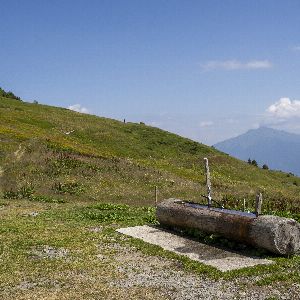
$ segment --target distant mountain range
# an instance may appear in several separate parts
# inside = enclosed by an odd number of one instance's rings
[[[265,127],[261,127],[254,130],[250,130],[244,134],[221,142],[214,145],[215,148],[242,160],[255,159],[259,165],[267,164],[270,169],[281,170],[286,172],[290,172],[296,175],[300,176],[300,135],[286,132]]]

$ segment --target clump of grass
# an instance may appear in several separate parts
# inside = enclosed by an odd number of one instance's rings
[[[35,189],[32,184],[31,184],[20,187],[18,190],[14,191],[15,190],[4,191],[3,196],[4,199],[26,199],[32,201],[50,203],[65,203],[65,200],[60,198],[56,198],[46,195],[36,195],[35,193]]]
[[[288,273],[284,271],[280,271],[282,272],[277,272],[273,274],[267,276],[255,282],[259,286],[264,286],[274,284],[274,282],[295,282],[300,283],[300,276],[298,271],[290,272]]]
[[[98,203],[100,204],[96,204],[88,207],[91,208],[96,209],[102,211],[108,210],[119,211],[128,211],[130,210],[130,206],[125,204],[121,204],[105,203]]]
[[[84,185],[77,182],[69,182],[65,183],[59,182],[55,182],[52,188],[56,193],[63,194],[78,195],[84,192],[85,190]]]
[[[64,199],[60,198],[55,198],[50,196],[44,195],[33,195],[28,199],[31,201],[41,202],[48,203],[65,203],[66,201]]]
[[[3,201],[0,201],[0,207],[3,207],[8,205],[8,203]]]
[[[86,207],[81,210],[79,214],[84,218],[97,221],[101,223],[116,223],[114,222],[131,225],[132,223],[138,224],[142,224],[146,223],[151,224],[156,224],[158,223],[155,216],[155,207],[132,207],[128,205],[122,204],[104,203],[100,203],[90,206]]]
[[[33,185],[32,184],[28,184],[21,187],[17,190],[16,191],[12,190],[12,189],[8,191],[4,191],[3,196],[4,199],[28,199],[34,194],[35,190]]]

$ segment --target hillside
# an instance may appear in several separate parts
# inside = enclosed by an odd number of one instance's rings
[[[214,146],[218,149],[233,156],[246,161],[248,158],[255,159],[260,165],[267,164],[272,169],[280,170],[293,173],[299,176],[300,174],[300,163],[299,159],[300,147],[300,135],[295,134],[269,128],[263,127],[249,131],[239,136],[219,143]]]
[[[253,208],[255,194],[259,191],[263,192],[265,200],[264,209],[269,210],[288,208],[298,212],[300,185],[300,178],[280,172],[263,170],[231,157],[210,147],[162,130],[142,124],[120,122],[115,120],[77,113],[66,109],[28,103],[1,97],[0,102],[0,130],[1,146],[0,150],[1,178],[1,192],[5,197],[18,198],[34,196],[36,200],[56,199],[58,201],[104,201],[123,202],[131,204],[154,204],[154,185],[158,186],[160,199],[170,197],[179,197],[196,201],[203,201],[200,195],[205,193],[203,159],[208,156],[212,173],[213,193],[214,198],[225,202],[228,207],[239,207],[238,199],[247,198],[249,209]]]
[[[159,198],[179,197],[196,201],[203,201],[200,195],[205,193],[203,158],[208,157],[210,161],[214,198],[225,203],[228,208],[242,208],[243,197],[247,199],[247,208],[252,211],[256,192],[261,191],[264,196],[263,212],[292,217],[300,221],[299,206],[300,178],[281,172],[263,170],[231,157],[212,148],[147,125],[122,122],[74,112],[66,109],[28,103],[1,97],[0,105],[0,299],[48,299],[52,297],[60,299],[185,299],[227,294],[226,299],[256,299],[258,294],[269,300],[275,295],[283,295],[285,299],[298,297],[300,256],[280,257],[212,235],[194,234],[194,238],[203,243],[251,256],[260,256],[273,260],[274,264],[245,268],[223,273],[214,268],[137,239],[127,237],[116,232],[117,228],[157,223],[154,204],[154,186],[159,186]]]

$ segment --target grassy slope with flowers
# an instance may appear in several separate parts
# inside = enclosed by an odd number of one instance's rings
[[[294,217],[299,221],[300,178],[281,172],[264,170],[233,158],[212,148],[168,132],[142,124],[127,123],[74,112],[69,110],[0,97],[0,295],[0,299],[47,299],[54,294],[59,299],[121,299],[127,296],[131,299],[162,299],[159,287],[137,286],[124,289],[110,284],[124,279],[124,274],[120,272],[130,257],[140,257],[139,268],[142,273],[149,269],[149,262],[154,257],[173,263],[172,268],[186,274],[195,273],[202,276],[205,281],[220,279],[230,282],[234,279],[239,291],[256,292],[268,290],[269,299],[276,299],[274,292],[278,287],[283,294],[297,297],[297,291],[292,294],[291,287],[300,285],[299,271],[300,261],[299,254],[291,258],[269,257],[275,264],[222,273],[213,268],[190,260],[141,241],[127,238],[117,233],[114,229],[121,227],[156,223],[154,203],[154,186],[159,187],[159,199],[174,197],[196,201],[203,201],[200,195],[205,193],[203,158],[209,157],[213,187],[213,196],[229,208],[241,208],[243,198],[247,199],[247,208],[252,211],[256,192],[262,191],[264,198],[264,212]],[[211,236],[198,237],[201,241],[219,246],[240,247],[231,242]],[[266,255],[255,249],[248,249],[252,255]],[[168,295],[176,292],[169,288]]]
[[[160,198],[175,197],[197,201],[202,201],[200,195],[205,193],[203,158],[208,156],[212,175],[213,193],[214,198],[232,208],[240,208],[243,197],[247,199],[248,208],[252,210],[255,194],[259,191],[263,193],[265,200],[264,209],[270,211],[283,210],[295,213],[299,212],[300,179],[290,174],[261,169],[231,157],[210,147],[162,130],[142,124],[127,123],[91,115],[82,114],[65,109],[37,104],[33,104],[6,98],[0,98],[0,132],[1,144],[0,148],[1,190],[2,194],[14,197],[22,197],[22,192],[42,197],[58,198],[64,201],[89,200],[121,202],[144,205],[153,203],[154,186],[158,186]]]

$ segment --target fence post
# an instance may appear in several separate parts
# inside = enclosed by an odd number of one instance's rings
[[[155,186],[155,205],[157,205],[158,201],[158,188],[159,187]]]
[[[207,191],[208,207],[211,207],[212,202],[211,193],[211,187],[210,174],[208,160],[207,158],[204,158],[205,165],[206,181]]]
[[[262,193],[259,193],[258,195],[257,193],[256,200],[255,212],[256,216],[257,216],[261,215],[262,203],[263,199],[262,198]]]

